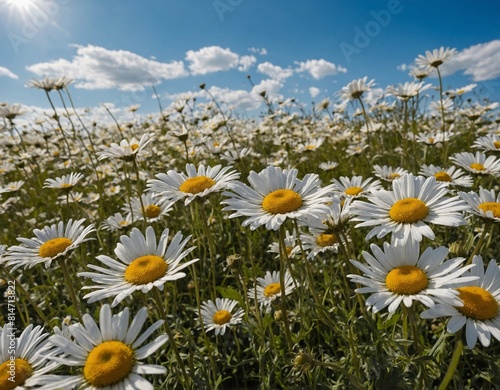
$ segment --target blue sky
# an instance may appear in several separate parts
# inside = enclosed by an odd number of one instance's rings
[[[308,107],[326,97],[334,100],[335,92],[352,80],[366,76],[375,80],[378,88],[385,89],[388,85],[412,80],[407,70],[419,54],[442,46],[455,48],[460,52],[445,72],[444,88],[456,88],[476,82],[476,93],[495,101],[500,100],[500,2],[487,0],[475,2],[460,0],[445,2],[409,0],[369,1],[237,0],[115,0],[0,0],[0,102],[16,103],[43,108],[49,108],[44,92],[25,87],[29,79],[65,75],[75,80],[69,89],[78,107],[92,107],[109,102],[119,108],[141,103],[140,113],[157,112],[150,85],[154,83],[165,108],[180,94],[189,91],[200,93],[198,85],[205,82],[216,97],[239,112],[264,110],[257,92],[265,89],[274,100],[293,97]],[[248,82],[247,75],[251,76],[255,88]]]

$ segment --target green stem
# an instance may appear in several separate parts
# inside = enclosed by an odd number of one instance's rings
[[[285,287],[285,281],[286,263],[288,260],[286,249],[285,236],[285,228],[283,223],[279,230],[279,239],[280,261],[280,278],[281,300],[281,307],[285,334],[289,350],[293,345],[293,343],[290,331],[288,320]]]
[[[205,236],[208,241],[211,266],[212,293],[211,296],[213,300],[215,300],[216,292],[216,252],[215,247],[208,223],[208,218],[205,211],[203,203],[198,204],[200,211]]]
[[[63,272],[64,277],[66,285],[76,313],[80,323],[83,323],[82,316],[80,310],[80,304],[78,300],[73,287],[73,283],[70,276],[67,268],[65,263],[65,259],[64,258],[59,260],[59,264]]]
[[[445,390],[452,379],[454,374],[456,370],[462,354],[463,349],[462,332],[460,331],[456,336],[456,341],[455,346],[450,363],[442,382],[438,388],[438,390]]]
[[[491,221],[487,220],[484,225],[483,228],[480,238],[474,249],[467,262],[466,265],[468,265],[472,263],[474,257],[479,251],[489,230],[492,223]]]
[[[185,386],[191,383],[191,378],[187,375],[184,364],[181,357],[174,338],[168,322],[168,318],[164,309],[163,301],[157,288],[152,289],[153,294],[153,298],[156,303],[161,316],[164,321],[164,327],[168,336],[169,342],[172,349],[175,355],[177,361],[180,367],[184,380],[182,381]]]
[[[440,72],[439,67],[436,67],[437,72],[439,81],[440,106],[440,107],[442,123],[442,129],[443,139],[442,143],[443,155],[443,164],[446,164],[447,160],[447,148],[448,146],[446,140],[446,127],[444,111],[443,100],[443,90],[441,73]]]

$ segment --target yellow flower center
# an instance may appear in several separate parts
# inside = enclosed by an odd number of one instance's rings
[[[271,283],[266,286],[263,293],[265,297],[269,297],[277,294],[280,293],[281,289],[280,283],[276,282],[277,283]]]
[[[60,237],[58,238],[51,239],[42,244],[39,249],[39,253],[40,257],[44,258],[51,257],[51,258],[63,252],[72,244],[71,240],[65,237]]]
[[[429,144],[430,143],[434,143],[435,139],[436,138],[430,137],[428,139]]]
[[[294,248],[290,246],[286,246],[285,249],[288,256],[290,256],[291,253],[293,249]]]
[[[395,268],[388,273],[385,280],[386,286],[391,292],[402,295],[410,295],[418,293],[428,287],[428,279],[426,273],[421,269],[417,267],[408,265],[404,265]]]
[[[467,317],[477,320],[487,320],[497,317],[499,310],[499,304],[495,299],[490,292],[480,287],[474,286],[464,286],[456,289],[458,290],[460,299],[464,302],[464,307],[457,307],[458,310]]]
[[[221,325],[225,324],[225,323],[229,322],[232,317],[231,313],[226,310],[219,310],[214,314],[213,319],[213,320],[216,324]]]
[[[393,205],[389,211],[389,215],[392,220],[401,223],[413,223],[421,220],[425,218],[428,214],[428,208],[426,204],[419,199],[415,198],[406,198],[398,201]]]
[[[344,192],[346,193],[344,194],[351,196],[355,196],[362,192],[363,190],[363,188],[356,186],[351,186],[353,187],[346,188]]]
[[[486,212],[490,211],[492,212],[494,217],[496,218],[500,218],[500,203],[496,202],[486,202],[478,205],[478,208],[482,210],[486,213]]]
[[[305,148],[305,150],[311,151],[316,149],[316,146],[312,145],[307,145]]]
[[[12,360],[9,359],[0,365],[0,389],[5,390],[10,390],[14,389],[18,386],[22,386],[25,382],[32,374],[33,370],[30,364],[26,360],[19,358]]]
[[[316,238],[316,242],[320,247],[324,247],[331,246],[338,242],[336,237],[335,234],[321,234]]]
[[[124,278],[127,282],[137,285],[146,284],[158,280],[166,274],[168,267],[168,265],[164,258],[154,255],[147,255],[135,259],[130,263],[125,271]]]
[[[137,150],[139,148],[139,144],[135,143],[130,145],[130,149],[133,151]]]
[[[494,141],[493,143],[495,148],[498,149],[500,149],[500,141]]]
[[[134,364],[134,352],[129,346],[119,341],[105,341],[91,350],[86,360],[84,367],[84,376],[88,383],[95,387],[100,387],[109,386],[118,383],[128,376],[131,371]]]
[[[63,189],[67,188],[71,188],[73,185],[68,183],[65,183],[61,184],[60,188]]]
[[[181,192],[193,194],[197,194],[205,190],[210,188],[215,185],[215,181],[209,177],[203,176],[197,176],[195,177],[189,178],[184,181],[179,188]]]
[[[150,204],[152,205],[149,205],[145,208],[144,213],[148,218],[153,218],[158,217],[158,216],[161,212],[161,207],[158,206],[154,204]]]
[[[394,173],[390,173],[388,176],[388,178],[392,180],[396,179],[400,177],[400,174],[393,172]]]
[[[302,206],[303,201],[301,196],[296,192],[292,190],[288,189],[280,189],[272,192],[265,196],[262,203],[262,208],[266,211],[272,214],[283,214],[294,211],[298,209]]]
[[[471,165],[470,163],[470,168],[471,168],[477,171],[484,171],[485,169],[484,165],[480,163],[472,163]]]
[[[437,181],[444,182],[452,182],[452,178],[451,177],[447,172],[441,171],[434,174],[434,175]]]

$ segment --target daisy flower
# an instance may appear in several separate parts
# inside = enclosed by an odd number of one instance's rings
[[[464,187],[471,187],[473,184],[473,179],[471,176],[467,175],[460,169],[453,166],[447,168],[443,168],[439,166],[429,165],[423,164],[419,173],[425,177],[429,177],[434,176],[436,180],[448,186],[449,185]]]
[[[452,133],[448,131],[446,134],[433,132],[422,133],[422,132],[417,135],[417,142],[422,143],[429,146],[434,146],[442,144],[443,142],[447,142],[451,139]]]
[[[489,347],[492,336],[500,341],[500,268],[494,259],[490,261],[485,272],[482,256],[474,256],[473,261],[474,267],[456,281],[461,285],[456,289],[463,304],[458,306],[445,302],[440,303],[429,309],[422,312],[420,317],[428,319],[443,317],[451,317],[447,324],[447,332],[454,333],[466,326],[465,330],[467,346],[471,349],[475,347],[478,339],[484,347]],[[463,279],[474,276],[479,279],[473,281]]]
[[[490,134],[476,139],[472,146],[474,148],[480,149],[486,152],[488,151],[495,152],[500,152],[500,135],[498,134]]]
[[[226,161],[230,163],[238,162],[239,161],[252,153],[252,148],[250,148],[246,147],[238,150],[230,150],[222,153],[220,157],[221,159]]]
[[[152,384],[140,375],[147,374],[165,374],[168,369],[159,365],[146,364],[140,361],[149,357],[167,342],[168,336],[164,334],[159,336],[147,344],[143,345],[147,338],[156,330],[163,325],[163,320],[157,321],[143,332],[142,329],[147,318],[147,311],[145,307],[141,308],[129,325],[129,309],[125,308],[122,312],[112,315],[109,305],[103,305],[100,310],[99,327],[89,314],[83,315],[83,324],[77,323],[69,326],[68,329],[73,339],[67,339],[62,334],[57,334],[50,337],[49,341],[59,347],[65,354],[63,358],[54,357],[50,358],[70,367],[78,367],[78,373],[71,376],[61,377],[57,380],[55,375],[51,384],[41,387],[42,390],[49,390],[57,388],[72,388],[79,387],[87,389],[115,389],[119,390],[134,389],[153,390]]]
[[[467,211],[486,220],[497,222],[500,222],[500,192],[496,195],[494,189],[488,190],[480,186],[479,194],[471,191],[470,193],[460,192],[458,194],[470,207]]]
[[[168,214],[172,210],[171,203],[162,203],[153,199],[152,193],[146,193],[141,196],[141,200],[135,197],[130,199],[130,205],[126,205],[122,207],[122,212],[126,213],[130,213],[133,217],[134,221],[146,219],[149,223],[157,221]]]
[[[31,324],[26,327],[18,338],[15,337],[15,330],[8,322],[0,330],[0,389],[5,390],[22,389],[37,387],[41,385],[51,383],[52,375],[45,375],[59,366],[59,363],[48,360],[49,356],[54,356],[59,350],[47,342],[48,334],[43,332],[43,328],[40,325],[35,327]]]
[[[244,313],[243,309],[239,308],[234,314],[233,311],[238,304],[237,301],[224,298],[216,298],[215,303],[211,300],[201,303],[201,314],[204,326],[207,332],[214,330],[216,335],[224,335],[228,327],[241,323]]]
[[[346,150],[346,154],[351,156],[358,155],[362,154],[369,146],[369,144],[363,143],[359,143],[357,144],[349,144],[349,145]]]
[[[351,282],[360,284],[364,286],[355,290],[356,293],[371,293],[365,304],[377,313],[386,307],[392,315],[402,302],[406,307],[411,307],[414,301],[418,301],[428,307],[434,306],[435,302],[448,302],[461,307],[461,302],[456,291],[450,287],[459,276],[472,266],[459,267],[466,258],[455,258],[445,261],[449,251],[446,247],[441,247],[434,249],[429,247],[420,255],[420,244],[416,241],[409,241],[404,245],[391,245],[385,242],[383,249],[372,243],[370,247],[373,255],[363,250],[363,256],[368,265],[363,264],[355,260],[351,260],[352,264],[363,272],[363,276],[354,274],[347,275]],[[468,277],[467,280],[474,280],[476,277]]]
[[[405,174],[409,173],[406,169],[398,167],[394,168],[393,167],[384,165],[385,166],[374,165],[374,169],[373,173],[378,177],[385,181],[391,182]]]
[[[449,90],[444,93],[449,96],[451,97],[449,98],[454,98],[462,95],[473,90],[477,85],[478,84],[472,83],[474,84],[469,84],[463,87],[452,90]]]
[[[200,165],[197,170],[194,164],[186,164],[186,174],[177,172],[173,170],[169,170],[166,174],[162,173],[156,175],[156,179],[148,180],[147,185],[148,189],[153,193],[153,197],[159,199],[159,202],[168,202],[173,203],[179,200],[184,199],[185,206],[197,199],[205,198],[211,194],[225,189],[231,182],[239,177],[239,173],[232,171],[230,166],[224,167],[218,165],[213,167]]]
[[[352,178],[346,177],[340,177],[339,180],[334,178],[331,180],[333,184],[333,193],[340,197],[361,197],[370,192],[375,191],[381,188],[381,182],[378,180],[373,181],[372,182],[373,178],[367,178],[364,182],[362,176],[353,176]]]
[[[168,246],[169,230],[165,229],[161,234],[158,242],[153,228],[149,225],[144,236],[138,228],[133,228],[129,236],[123,234],[114,251],[119,260],[115,260],[105,255],[100,255],[96,259],[108,267],[106,268],[91,264],[87,266],[98,272],[80,272],[77,276],[90,278],[96,285],[82,287],[85,289],[96,289],[83,297],[90,303],[110,297],[114,297],[112,308],[139,289],[142,293],[147,293],[154,287],[162,291],[166,282],[175,280],[185,277],[185,273],[180,271],[199,259],[194,259],[182,264],[179,263],[196,247],[184,249],[191,237],[184,239],[181,233],[177,232]]]
[[[483,175],[488,175],[488,174],[496,176],[500,174],[500,161],[493,156],[488,157],[483,152],[477,151],[475,155],[469,152],[457,153],[450,157],[453,163],[473,173]]]
[[[271,303],[281,296],[280,271],[275,271],[271,272],[267,271],[264,278],[257,278],[257,285],[253,288],[249,289],[248,293],[248,297],[252,299],[256,298],[259,303],[261,308],[266,308],[270,307]],[[295,283],[292,277],[287,270],[284,276],[284,283],[285,295],[289,295],[295,288]]]
[[[325,171],[329,171],[335,169],[338,165],[338,163],[337,162],[327,161],[328,162],[323,162],[319,164],[319,168]]]
[[[356,80],[351,81],[347,86],[343,87],[340,92],[341,96],[341,99],[345,100],[349,100],[358,99],[366,92],[370,91],[372,86],[374,85],[374,80],[367,82],[367,77],[365,76],[364,78]]]
[[[451,98],[447,98],[441,102],[440,100],[430,102],[429,107],[428,107],[430,111],[435,113],[436,114],[442,113],[440,112],[442,111],[447,112],[451,111],[454,107],[454,102]]]
[[[285,242],[285,248],[288,257],[292,257],[300,253],[300,247],[297,243],[297,240],[295,232],[291,233],[287,230],[285,232],[284,244]],[[276,254],[276,256],[279,260],[280,256],[279,242],[275,241],[269,245],[268,252]]]
[[[400,82],[398,86],[390,86],[386,89],[387,93],[394,96],[399,99],[403,101],[407,101],[421,92],[430,88],[431,84],[424,85],[422,82],[418,83],[414,82],[406,82],[402,85]]]
[[[425,178],[421,176],[415,177],[410,173],[392,182],[393,191],[379,190],[367,196],[369,202],[359,201],[353,201],[351,211],[355,216],[354,221],[363,221],[355,227],[375,226],[366,237],[367,241],[376,235],[378,239],[391,232],[393,239],[401,240],[403,245],[407,240],[421,241],[423,236],[432,239],[436,238],[433,231],[426,223],[449,226],[457,226],[467,223],[460,212],[469,207],[457,197],[450,197],[446,196],[449,192],[444,184],[437,182],[435,177]]]
[[[301,239],[303,243],[303,247],[305,251],[309,251],[307,258],[311,260],[317,255],[328,251],[338,252],[339,240],[336,234],[332,233],[324,232],[325,233],[313,234],[302,234]]]
[[[120,214],[122,213],[115,213],[114,215],[109,217],[104,221],[102,223],[102,229],[104,230],[115,231],[121,230],[131,225],[133,223],[131,215],[129,214],[126,215],[125,218]]]
[[[102,151],[97,152],[98,158],[99,160],[103,160],[109,158],[113,159],[114,158],[122,159],[127,161],[131,161],[139,153],[154,139],[155,135],[152,133],[146,133],[138,141],[134,136],[131,140],[123,139],[120,144],[112,143],[109,147],[101,146]]]
[[[49,178],[45,180],[43,188],[47,188],[60,189],[68,190],[75,186],[84,176],[84,175],[80,173],[75,173],[73,172],[68,175],[63,175],[62,177],[58,177],[54,179]]]
[[[40,263],[45,263],[45,267],[48,268],[53,260],[62,258],[68,255],[82,243],[93,238],[85,238],[90,233],[96,230],[93,224],[86,227],[82,226],[85,219],[74,221],[71,219],[65,224],[61,221],[56,225],[47,226],[42,229],[35,229],[33,232],[36,237],[30,239],[21,237],[17,239],[22,245],[9,247],[6,256],[6,266],[14,266],[13,270],[20,267],[31,268]]]
[[[352,219],[351,208],[352,198],[346,198],[341,200],[335,196],[327,207],[328,207],[327,212],[322,214],[307,216],[302,222],[303,225],[308,227],[311,233],[316,234],[316,235],[325,233],[329,234],[344,229],[346,223]]]
[[[452,57],[453,55],[457,53],[457,49],[451,48],[453,49],[441,47],[432,51],[426,51],[424,55],[419,55],[415,61],[418,67],[426,69],[433,68],[437,68]]]
[[[8,183],[4,188],[0,188],[0,194],[3,193],[15,192],[17,191],[24,185],[25,181],[21,180],[20,181],[16,181]]]
[[[44,79],[40,80],[33,79],[28,82],[27,86],[34,88],[42,89],[49,93],[52,90],[60,90],[65,88],[74,81],[65,76],[60,77],[44,77]]]
[[[308,174],[301,180],[297,178],[297,169],[283,170],[278,167],[270,166],[258,173],[251,171],[248,178],[251,187],[239,182],[232,182],[229,187],[234,193],[224,191],[223,195],[231,197],[221,202],[228,205],[222,211],[236,211],[228,217],[231,218],[242,216],[248,217],[241,225],[248,226],[253,230],[264,224],[268,230],[276,230],[284,223],[287,218],[294,219],[301,219],[308,215],[326,212],[326,203],[332,200],[329,194],[331,190],[330,185],[321,189],[318,174]]]

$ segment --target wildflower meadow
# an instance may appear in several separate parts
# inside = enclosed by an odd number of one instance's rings
[[[411,82],[385,87],[382,98],[366,99],[376,81],[367,77],[350,82],[330,98],[306,107],[290,98],[276,103],[261,93],[267,109],[258,117],[241,116],[216,99],[204,84],[199,86],[209,103],[188,96],[163,109],[160,96],[158,114],[142,117],[132,105],[135,120],[124,122],[110,111],[108,123],[95,123],[72,103],[72,80],[64,76],[30,81],[32,93],[45,94],[52,109],[37,121],[22,120],[29,113],[20,103],[0,105],[0,294],[0,389],[432,389],[495,389],[500,387],[500,278],[498,228],[500,221],[500,121],[498,104],[481,96],[475,84],[451,90],[439,69],[457,51],[442,47],[417,56]]]

